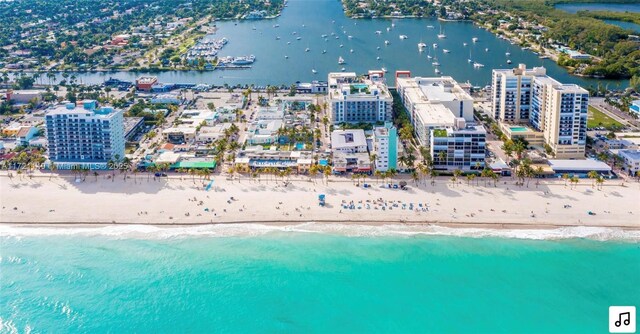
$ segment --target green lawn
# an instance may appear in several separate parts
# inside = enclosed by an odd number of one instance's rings
[[[624,127],[621,123],[608,116],[602,112],[595,108],[589,105],[588,114],[588,118],[587,127],[591,128],[598,127],[604,127],[609,130],[614,130],[612,129]]]

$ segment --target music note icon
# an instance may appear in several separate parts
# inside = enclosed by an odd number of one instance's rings
[[[615,321],[615,326],[617,327],[619,327],[623,324],[621,323],[624,322],[624,325],[627,326],[630,324],[630,312],[625,312],[618,314],[618,320]],[[626,319],[622,320],[623,316],[626,316]]]
[[[636,333],[636,306],[609,306],[609,333]]]

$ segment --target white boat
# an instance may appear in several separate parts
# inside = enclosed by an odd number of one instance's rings
[[[323,50],[322,53],[324,54],[328,51],[325,50]]]
[[[434,43],[433,46],[434,49],[438,48],[438,44],[436,43]]]
[[[312,69],[312,73],[315,74],[318,72],[314,69]]]
[[[485,51],[488,52],[489,52],[489,48],[485,48]]]
[[[339,36],[337,35],[336,34],[335,39],[339,39]]]
[[[471,49],[469,53],[468,63],[472,63],[473,61],[472,62]]]
[[[386,73],[387,71],[388,70],[384,67],[382,67],[381,70]]]
[[[280,36],[276,36],[276,40],[280,40]]]
[[[440,74],[442,72],[440,70],[436,68],[434,71],[436,74]]]
[[[382,32],[378,30],[374,32],[377,34],[380,35]]]
[[[390,28],[388,27],[386,29],[388,33],[390,30]]]
[[[343,72],[346,70],[343,66],[341,69],[342,73]]]
[[[380,60],[380,59],[379,55],[377,58],[376,56],[376,60]]]
[[[327,34],[322,34],[321,36],[322,38],[326,38],[327,36]]]
[[[505,54],[508,58],[511,54],[511,53],[507,51]]]
[[[395,27],[395,23],[392,23],[391,26],[392,28]]]
[[[302,27],[305,27],[305,24],[302,24]]]
[[[252,30],[256,30],[257,29],[254,25],[252,28]]]
[[[355,51],[352,49],[350,49],[350,53],[353,53]]]
[[[382,49],[378,46],[377,49],[378,50]]]
[[[478,38],[477,37],[473,37],[472,40],[472,42],[476,43],[478,40]]]
[[[468,44],[465,42],[463,42],[463,46],[467,46]]]
[[[434,29],[434,26],[432,25],[427,25],[426,28],[429,29]]]
[[[280,27],[279,24],[275,24],[274,26],[273,24],[273,28],[277,28]]]
[[[474,68],[480,68],[484,67],[484,65],[480,63],[475,62],[474,65],[473,63]]]
[[[289,45],[292,43],[289,41],[286,43]]]
[[[339,57],[338,60],[338,64],[344,64],[345,62],[345,60],[341,57]]]
[[[288,59],[290,57],[286,55],[285,54],[285,59]]]
[[[391,43],[387,40],[384,41],[385,45],[389,45]]]
[[[298,32],[294,31],[293,30],[292,35],[296,35],[297,33]]]
[[[305,50],[305,52],[309,52],[310,50],[311,49],[307,47]]]
[[[447,49],[443,49],[443,53],[449,53],[451,52]]]
[[[509,58],[507,61],[507,64],[511,64],[512,62]]]
[[[296,40],[301,40],[301,37],[297,37]]]
[[[437,56],[432,63],[432,65],[436,67],[440,66],[440,64],[437,60]]]
[[[350,35],[349,34],[348,39],[352,39],[354,37]]]
[[[427,45],[423,42],[421,42],[417,44],[419,49],[421,50],[422,49],[426,47]]]
[[[401,35],[398,37],[402,40],[406,39],[409,37],[406,35]]]
[[[340,44],[339,47],[341,48],[345,45],[342,44]]]
[[[442,39],[446,38],[446,34],[445,34],[443,29],[442,28],[441,26],[440,29],[440,33],[436,36],[440,39]]]

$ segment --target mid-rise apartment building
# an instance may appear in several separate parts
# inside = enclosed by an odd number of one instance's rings
[[[450,77],[430,78],[410,77],[402,77],[396,76],[396,86],[403,103],[409,114],[417,140],[421,145],[429,148],[435,169],[449,171],[460,169],[464,171],[476,171],[484,168],[485,148],[485,141],[486,133],[483,127],[475,124],[473,116],[473,99],[465,89]]]
[[[390,122],[386,122],[384,126],[380,127],[375,127],[373,131],[373,142],[375,154],[376,155],[375,164],[375,169],[383,172],[391,169],[398,170],[398,136],[396,127]]]
[[[526,125],[531,127],[534,131],[542,134],[543,143],[551,147],[556,158],[566,159],[583,158],[585,153],[587,116],[589,96],[588,91],[574,84],[563,84],[546,75],[546,71],[542,66],[528,71],[522,63],[518,68],[493,70],[492,92],[493,116],[501,125],[506,134],[516,136],[520,133],[531,132],[528,129],[512,125]]]
[[[328,77],[328,100],[331,119],[333,124],[347,123],[372,123],[390,121],[392,117],[392,105],[393,99],[386,85],[382,76],[363,76],[359,77],[354,73],[330,73]]]
[[[81,106],[71,103],[49,109],[45,117],[49,159],[55,163],[77,163],[104,164],[118,156],[121,160],[125,155],[125,142],[123,118],[123,112],[109,107],[98,108],[95,101],[84,101]]]

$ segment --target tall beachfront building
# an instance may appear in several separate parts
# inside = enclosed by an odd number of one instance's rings
[[[367,75],[358,77],[355,73],[329,73],[328,80],[328,100],[332,124],[349,123],[372,123],[390,121],[392,117],[392,105],[393,99],[384,81],[383,73],[372,71]]]
[[[532,145],[548,145],[556,158],[567,159],[584,158],[586,141],[587,116],[589,96],[588,91],[574,84],[563,84],[546,75],[546,71],[542,66],[529,70],[521,63],[517,69],[498,69],[493,71],[492,89],[493,117],[501,124],[501,128],[506,135],[513,139],[520,137],[527,140]]]
[[[375,169],[383,172],[391,169],[398,170],[398,136],[396,127],[390,122],[386,122],[384,126],[380,127],[375,127],[373,130],[373,139],[374,150],[376,155],[375,164]]]
[[[403,77],[396,75],[396,86],[400,97],[409,114],[416,136],[420,144],[428,148],[436,170],[449,170],[460,169],[464,171],[476,171],[484,168],[486,132],[483,127],[474,123],[473,112],[473,99],[466,88],[459,84],[452,77],[434,77],[430,78],[414,77],[409,76]]]
[[[125,142],[123,118],[123,111],[110,108],[98,108],[96,101],[85,101],[78,105],[72,103],[51,108],[45,114],[46,126],[46,133],[48,141],[48,152],[50,161],[63,168],[78,164],[92,168],[105,168],[108,161],[116,157],[125,158]]]

